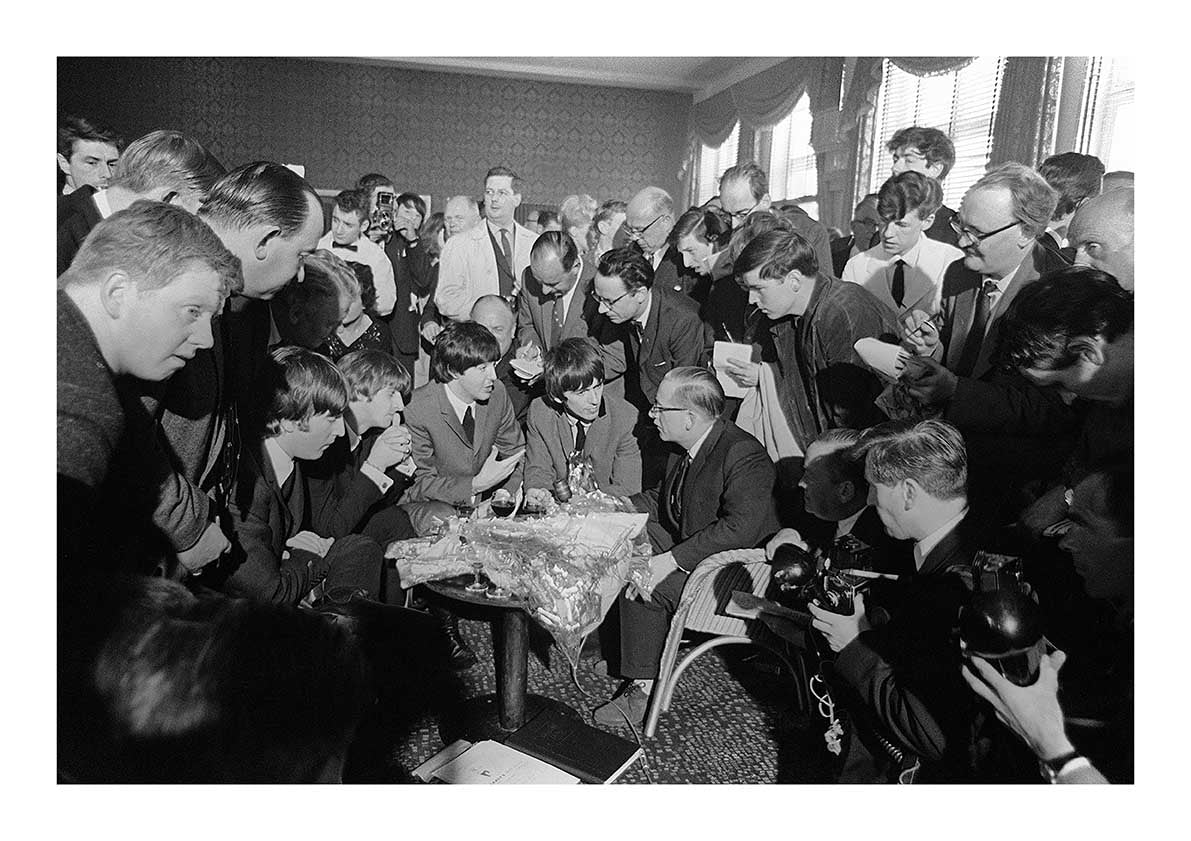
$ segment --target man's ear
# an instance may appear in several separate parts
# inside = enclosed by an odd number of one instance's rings
[[[281,232],[279,228],[275,226],[264,226],[262,225],[257,236],[257,241],[254,247],[254,255],[258,261],[264,261],[269,257],[269,253],[274,241],[280,238]]]
[[[70,176],[70,167],[68,159],[58,152],[57,157],[58,165],[61,171],[66,175]]]
[[[366,234],[369,229],[371,223],[370,220],[370,215],[366,215],[362,217],[361,224],[361,234]]]
[[[518,192],[513,195],[513,207],[516,208],[521,204],[522,200],[522,193]]]
[[[130,300],[130,296],[135,296],[137,292],[136,285],[128,275],[123,272],[114,271],[100,284],[100,301],[105,311],[112,319],[118,319],[126,310]]]
[[[838,500],[842,503],[848,503],[855,497],[855,484],[850,480],[845,480],[837,486],[836,491]]]
[[[299,430],[298,422],[290,419],[283,419],[279,421],[280,433],[292,433]]]
[[[920,217],[924,229],[929,228],[933,225],[936,215],[937,211],[924,217]]]
[[[915,480],[911,478],[907,478],[902,481],[902,490],[904,510],[911,510],[919,500],[922,489]]]
[[[944,165],[942,161],[935,161],[937,162],[927,164],[925,174],[931,177],[941,181],[941,175]]]
[[[1097,367],[1103,365],[1105,360],[1105,340],[1099,336],[1076,336],[1068,345],[1069,351],[1077,356],[1080,360]]]

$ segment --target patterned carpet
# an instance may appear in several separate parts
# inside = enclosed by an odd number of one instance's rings
[[[792,677],[772,656],[753,646],[728,646],[706,652],[685,671],[675,691],[670,711],[662,714],[655,737],[644,741],[646,762],[637,761],[617,782],[625,783],[722,783],[829,782],[831,757],[822,746],[823,721],[795,715]],[[484,614],[462,614],[461,633],[479,656],[479,663],[467,671],[419,678],[415,693],[399,685],[381,693],[380,702],[362,726],[345,773],[346,782],[409,782],[409,772],[444,746],[440,725],[450,733],[449,713],[454,703],[495,692],[491,627]],[[620,681],[595,673],[592,660],[580,661],[577,686],[568,663],[541,629],[531,623],[531,650],[528,672],[528,691],[567,704],[594,725],[589,712],[613,694]],[[628,727],[607,728],[631,740]]]

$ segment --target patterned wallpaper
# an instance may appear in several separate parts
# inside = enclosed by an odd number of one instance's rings
[[[58,62],[58,110],[106,121],[132,139],[156,128],[178,129],[205,143],[228,168],[260,158],[305,165],[308,179],[321,190],[352,186],[359,175],[372,171],[386,173],[402,188],[433,196],[438,211],[445,196],[460,193],[481,194],[484,171],[500,163],[511,166],[525,180],[524,201],[555,204],[570,193],[587,192],[599,199],[628,198],[643,186],[655,183],[676,195],[691,98],[686,94],[425,71],[363,64],[296,59],[214,58],[60,58]]]

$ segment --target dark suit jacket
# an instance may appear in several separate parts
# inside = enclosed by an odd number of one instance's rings
[[[710,279],[700,275],[692,269],[687,268],[681,253],[674,244],[668,246],[654,273],[654,288],[682,295],[688,295],[698,303],[705,301],[710,284]]]
[[[421,242],[410,244],[401,236],[393,234],[383,248],[393,266],[396,291],[396,303],[388,321],[396,349],[403,355],[416,354],[418,349],[420,316],[418,312],[409,310],[411,295],[425,296],[429,292],[433,279],[430,274],[429,257]]]
[[[669,506],[670,493],[687,452],[671,451],[664,480],[660,485],[632,498],[638,510],[649,513],[649,531],[656,552],[671,551],[680,569],[690,572],[707,557],[724,550],[755,547],[779,528],[773,494],[776,470],[764,448],[756,439],[733,424],[720,419],[715,421],[688,469],[682,492],[681,518]]]
[[[606,393],[598,418],[588,426],[583,452],[592,459],[599,490],[615,496],[630,496],[641,492],[641,476],[642,466],[640,448],[633,434],[639,415],[629,403]],[[525,478],[526,488],[551,488],[554,482],[567,477],[567,458],[574,446],[572,430],[564,412],[557,409],[539,397],[530,406],[527,427],[527,448]]]
[[[549,299],[542,297],[542,288],[534,276],[531,269],[527,267],[523,273],[523,285],[518,297],[516,341],[517,347],[532,342],[544,352],[553,348],[547,339],[550,334],[551,320],[546,310]],[[590,337],[600,324],[599,306],[590,293],[592,281],[596,272],[596,263],[585,256],[583,266],[563,324],[561,340]]]
[[[936,212],[934,222],[924,233],[932,239],[958,247],[958,235],[950,225],[950,221],[956,216],[956,212],[943,204]]]
[[[461,423],[446,395],[444,384],[431,382],[415,390],[405,413],[405,420],[412,437],[412,454],[417,467],[412,483],[402,497],[402,502],[441,501],[451,504],[469,504],[472,499],[471,481],[482,467],[494,444],[503,458],[524,448],[524,436],[515,420],[512,406],[503,384],[498,381],[488,401],[475,406],[475,432],[472,446],[467,445]],[[514,493],[520,487],[524,466],[523,459],[501,486]]]
[[[952,638],[961,607],[968,602],[971,586],[970,566],[977,543],[967,517],[929,552],[917,574],[908,579],[902,595],[902,607],[887,624],[863,632],[835,656],[834,671],[844,690],[840,698],[861,722],[872,725],[901,748],[907,749],[922,759],[926,779],[961,781],[969,775],[969,728],[975,705],[973,695],[960,674],[960,654]]]
[[[381,430],[371,430],[363,436],[354,450],[350,449],[346,434],[337,439],[318,460],[305,465],[311,502],[312,529],[321,535],[338,538],[354,532],[377,507],[386,503],[395,505],[411,479],[392,468],[385,473],[394,484],[382,495],[378,485],[360,471],[376,442]]]
[[[639,343],[634,329],[627,323],[609,327],[606,335],[616,351],[622,353],[624,359],[634,361],[626,366],[624,396],[643,413],[655,401],[658,387],[665,374],[674,368],[686,366],[705,366],[709,358],[711,343],[710,332],[700,318],[696,304],[688,297],[664,291],[655,284],[650,293],[652,300],[642,338]]]
[[[826,229],[821,223],[809,216],[806,211],[796,205],[789,205],[786,210],[772,211],[777,215],[783,217],[793,225],[795,231],[805,239],[815,251],[820,273],[827,274],[828,267],[833,267],[833,259],[829,234]]]
[[[330,567],[328,559],[304,550],[286,548],[286,541],[302,530],[310,528],[309,495],[300,460],[294,463],[294,486],[290,505],[284,499],[270,460],[262,444],[246,447],[241,459],[231,500],[231,509],[234,531],[229,559],[222,560],[212,574],[230,595],[277,604],[297,605],[326,574]]]
[[[89,187],[83,187],[60,199],[58,207],[59,212],[57,238],[57,272],[59,276],[67,270],[89,232],[102,218],[93,198],[94,190]]]
[[[845,266],[850,256],[851,250],[855,241],[855,237],[850,235],[831,242],[832,266],[834,276],[841,277]]]

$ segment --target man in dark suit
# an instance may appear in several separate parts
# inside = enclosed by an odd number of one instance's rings
[[[120,151],[124,144],[123,139],[112,129],[87,119],[68,115],[58,127],[57,161],[61,183],[61,195],[66,196],[88,186],[92,192],[106,188],[119,157]]]
[[[618,597],[621,633],[621,673],[627,682],[617,696],[594,712],[598,723],[622,726],[627,718],[636,728],[643,721],[670,622],[689,574],[705,559],[724,550],[757,546],[777,528],[777,513],[772,495],[776,471],[763,446],[753,437],[722,418],[725,397],[716,377],[704,368],[680,367],[668,373],[659,386],[650,414],[662,439],[675,445],[662,484],[633,498],[639,510],[649,513],[648,532],[655,553],[651,561],[652,595],[647,599],[630,586]]]
[[[687,296],[700,287],[700,275],[687,267],[682,256],[670,239],[676,220],[672,196],[662,188],[650,186],[637,193],[627,206],[626,218],[622,228],[628,241],[646,257],[653,272],[655,285],[660,289]]]
[[[960,673],[960,653],[952,638],[960,610],[969,598],[974,539],[970,529],[966,491],[966,455],[962,435],[945,421],[929,420],[914,424],[896,423],[873,431],[864,444],[866,476],[875,489],[877,511],[891,538],[914,540],[913,559],[916,571],[907,581],[899,605],[888,622],[872,627],[866,619],[863,593],[857,595],[853,614],[840,615],[811,604],[813,624],[836,654],[831,691],[835,700],[850,714],[841,782],[870,782],[892,777],[921,762],[920,780],[959,782],[970,778],[970,731],[974,708]],[[894,764],[875,736],[879,736],[903,753],[902,762]]]
[[[917,171],[936,179],[942,184],[955,162],[955,149],[951,139],[939,129],[926,127],[914,126],[898,130],[885,146],[893,157],[891,174],[896,175],[906,171]],[[956,212],[944,204],[936,211],[934,223],[925,233],[930,238],[959,247],[958,236],[950,224]]]
[[[419,232],[426,215],[425,202],[416,194],[407,192],[397,196],[394,201],[394,221],[392,230],[383,243],[386,255],[392,264],[396,289],[396,301],[389,319],[389,323],[400,362],[411,372],[416,361],[420,336],[420,314],[413,305],[414,298],[428,296],[432,279],[429,251],[419,239]]]
[[[542,354],[556,347],[565,339],[590,337],[599,320],[599,306],[589,294],[597,268],[596,260],[584,260],[574,239],[565,233],[552,231],[541,234],[531,248],[530,265],[523,276],[524,280],[517,307],[517,348],[534,348]],[[533,355],[528,350],[524,355]]]
[[[315,532],[311,516],[310,493],[301,463],[317,460],[344,431],[343,413],[348,405],[348,389],[342,375],[329,359],[306,349],[290,346],[273,351],[263,387],[269,405],[260,418],[263,425],[245,448],[230,501],[235,536],[229,558],[203,579],[236,596],[274,604],[296,605],[304,601],[343,604],[355,598],[380,598],[383,554],[377,542],[356,534],[337,539]]]
[[[851,223],[851,235],[831,242],[832,266],[834,276],[841,277],[846,264],[852,257],[862,253],[875,245],[878,241],[878,232],[883,224],[878,211],[878,193],[869,193],[856,205]]]

